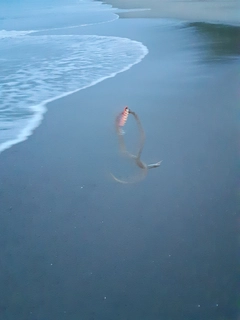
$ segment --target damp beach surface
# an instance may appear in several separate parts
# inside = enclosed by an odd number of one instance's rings
[[[0,318],[4,320],[40,320],[44,319],[95,320],[129,319],[148,320],[237,320],[238,245],[237,240],[239,133],[239,54],[237,44],[238,27],[164,19],[127,17],[108,23],[70,29],[43,31],[39,36],[91,36],[124,38],[142,44],[148,52],[143,59],[127,70],[87,88],[48,103],[43,121],[26,140],[0,153]],[[115,117],[127,105],[138,114],[146,134],[142,160],[148,164],[162,160],[160,167],[150,171],[145,180],[136,184],[120,185],[111,179],[111,172],[120,178],[137,174],[135,166],[121,156],[114,126]],[[134,139],[129,141],[129,148],[135,148]],[[132,130],[130,122],[125,139]]]

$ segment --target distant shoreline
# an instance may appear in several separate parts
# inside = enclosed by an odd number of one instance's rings
[[[130,0],[126,1],[114,0],[108,0],[103,2],[110,4],[114,7],[121,9],[142,9],[144,8],[152,10],[124,12],[119,14],[121,18],[166,18],[179,19],[194,22],[204,22],[235,25],[236,26],[240,26],[240,5],[237,0],[225,2],[219,0],[211,1],[206,0],[198,1],[190,0],[186,1],[174,0],[176,1],[168,0]]]

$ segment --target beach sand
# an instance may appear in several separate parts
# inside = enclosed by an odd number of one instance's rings
[[[172,24],[156,19],[119,19],[113,23],[74,30],[70,32],[127,37],[144,43],[150,51],[143,61],[129,70],[89,88],[49,104],[47,113],[41,125],[28,140],[15,146],[0,155],[1,222],[0,227],[1,270],[0,277],[0,309],[1,319],[16,320],[69,319],[91,320],[95,319],[114,320],[132,319],[145,320],[206,320],[235,319],[237,314],[236,299],[238,287],[238,255],[236,217],[238,208],[237,189],[239,140],[238,105],[238,72],[239,62],[235,40],[235,29],[224,28],[223,37],[213,42],[219,29],[201,24],[184,25]],[[138,113],[146,133],[146,141],[142,159],[148,163],[163,160],[160,167],[151,171],[142,183],[127,185],[116,184],[111,178],[110,173],[120,174],[119,167],[124,172],[126,161],[120,157],[114,126],[114,118],[126,104]]]
[[[224,1],[218,0],[211,1],[205,0],[200,1],[190,0],[186,1],[182,0],[132,0],[128,1],[112,0],[105,1],[105,2],[113,5],[114,7],[124,9],[135,9],[139,8],[142,9],[146,8],[152,10],[119,13],[122,18],[131,18],[135,17],[146,18],[168,18],[179,19],[188,21],[192,21],[220,23],[234,24],[239,25],[240,23],[240,2],[237,0]]]

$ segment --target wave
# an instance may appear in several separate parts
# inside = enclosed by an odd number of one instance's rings
[[[0,39],[9,38],[16,38],[16,37],[29,35],[35,33],[45,32],[59,30],[72,29],[81,27],[85,27],[90,26],[103,24],[108,23],[110,23],[118,19],[119,17],[117,14],[113,13],[112,12],[113,18],[105,21],[98,22],[92,23],[88,23],[77,25],[69,26],[44,29],[34,30],[21,31],[15,30],[6,30],[4,29],[0,30]]]
[[[35,32],[44,31],[58,30],[67,29],[71,29],[81,27],[85,27],[95,25],[103,24],[112,22],[120,18],[119,17],[117,14],[113,13],[114,17],[113,19],[112,17],[112,19],[100,22],[91,23],[87,23],[79,25],[70,26],[66,27],[62,27],[47,29],[35,31]]]
[[[11,38],[13,38],[21,36],[25,36],[31,33],[36,32],[35,30],[24,31],[10,30],[6,30],[2,29],[4,30],[0,30],[0,39]]]
[[[25,140],[31,135],[35,128],[39,126],[47,109],[46,105],[50,102],[94,85],[108,78],[114,77],[119,73],[127,70],[141,61],[148,52],[148,50],[142,43],[125,38],[98,36],[75,36],[71,35],[63,36],[23,36],[13,39],[8,38],[2,39],[3,46],[1,50],[3,60],[0,60],[1,71],[0,78],[2,84],[2,99],[0,99],[0,109],[1,113],[0,122],[0,152],[9,148],[13,145]]]

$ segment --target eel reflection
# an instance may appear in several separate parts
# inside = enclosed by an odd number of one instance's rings
[[[146,165],[141,159],[140,160],[145,141],[145,134],[139,118],[137,114],[129,109],[128,107],[125,107],[123,112],[118,116],[117,116],[115,124],[119,142],[121,152],[134,161],[138,167],[142,169],[139,175],[135,177],[133,177],[127,180],[123,180],[119,179],[112,174],[111,175],[116,182],[128,184],[126,183],[134,183],[144,179],[148,173],[148,169],[156,168],[159,167],[162,161],[160,161],[156,163]],[[132,115],[136,121],[139,133],[140,140],[139,141],[139,148],[136,156],[132,154],[127,151],[124,139],[124,136],[122,128],[125,124],[129,115]]]

